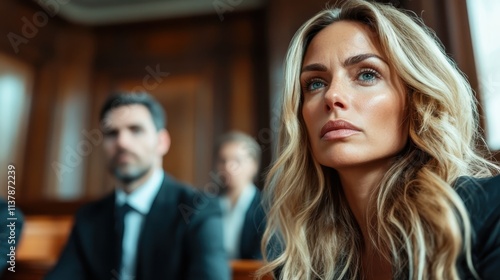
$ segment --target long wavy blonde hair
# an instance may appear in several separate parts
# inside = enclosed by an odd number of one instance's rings
[[[340,8],[323,10],[305,23],[296,33],[290,44],[285,64],[285,80],[282,102],[277,158],[268,174],[264,191],[268,201],[268,223],[262,246],[266,264],[259,272],[261,276],[279,270],[282,279],[354,279],[363,277],[361,265],[361,248],[369,241],[391,263],[393,278],[424,279],[458,279],[456,263],[459,256],[464,253],[469,268],[477,278],[471,259],[471,226],[465,205],[455,191],[454,180],[463,175],[481,177],[490,176],[497,167],[482,157],[477,147],[484,144],[479,133],[477,103],[470,86],[453,61],[448,58],[433,32],[428,29],[415,17],[387,5],[358,0],[348,0]],[[379,42],[383,53],[406,86],[408,105],[408,143],[396,158],[372,196],[367,209],[372,209],[367,220],[370,240],[365,240],[347,202],[335,170],[321,165],[314,160],[302,115],[302,97],[299,77],[303,58],[309,43],[315,35],[327,26],[341,20],[358,21],[370,27]]]

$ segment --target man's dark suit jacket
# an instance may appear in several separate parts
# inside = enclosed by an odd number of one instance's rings
[[[261,246],[261,242],[265,228],[266,224],[265,217],[265,213],[262,206],[261,199],[261,194],[259,190],[257,191],[248,210],[247,210],[240,240],[240,259],[262,259]]]
[[[178,279],[201,280],[221,280],[230,278],[230,271],[228,259],[223,246],[221,211],[216,200],[210,199],[205,195],[181,184],[165,174],[165,178],[148,214],[145,219],[138,246],[136,275],[135,280]],[[115,192],[98,201],[82,207],[76,215],[75,223],[67,244],[56,266],[47,276],[47,280],[86,279],[91,280],[112,280],[119,279],[119,270],[116,263],[116,238],[114,213],[115,209]]]

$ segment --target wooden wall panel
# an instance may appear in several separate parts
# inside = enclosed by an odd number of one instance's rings
[[[251,135],[255,134],[256,125],[255,121],[255,117],[260,112],[256,111],[254,98],[258,93],[254,94],[252,71],[253,66],[249,56],[238,56],[233,60],[232,69],[232,84],[230,100],[230,113],[231,117],[230,122],[230,130],[240,130]]]
[[[24,162],[25,169],[29,171],[29,175],[24,178],[22,197],[21,198],[27,200],[34,200],[39,198],[41,193],[46,190],[50,191],[50,187],[46,187],[44,183],[46,176],[44,168],[46,165],[47,152],[49,144],[49,137],[52,133],[52,124],[48,121],[51,117],[52,111],[53,99],[51,95],[54,90],[54,82],[55,78],[53,74],[55,67],[51,62],[38,68],[31,108],[28,135],[28,141],[26,145],[26,150]]]
[[[20,58],[35,69],[33,104],[30,111],[24,164],[30,175],[25,178],[18,204],[29,214],[72,214],[81,203],[100,197],[112,189],[112,184],[107,172],[100,145],[98,116],[102,103],[111,92],[121,87],[142,87],[158,97],[168,111],[173,144],[165,160],[165,168],[181,180],[202,188],[210,182],[213,144],[218,135],[232,129],[243,130],[258,138],[258,131],[268,126],[269,104],[268,98],[266,18],[264,9],[251,11],[228,13],[222,22],[214,15],[99,27],[88,27],[71,24],[57,17],[51,17],[27,43],[20,46],[18,55],[6,40],[0,41],[0,52]],[[73,129],[82,128],[95,137],[91,152],[83,157],[81,163],[71,168],[83,176],[79,180],[82,189],[76,189],[78,184],[59,182],[51,164],[68,156],[67,146],[76,148],[80,141],[91,141],[84,136],[64,128],[69,117],[75,121]],[[0,31],[5,35],[9,32],[22,33],[22,17],[31,18],[42,9],[30,1],[5,0],[0,5]],[[76,110],[70,111],[67,106],[73,100],[82,100]],[[78,195],[65,197],[76,201],[61,201],[61,191]],[[153,76],[159,71],[169,76]],[[148,84],[144,79],[149,75]]]
[[[20,205],[28,205],[55,197],[59,182],[54,171],[51,166],[64,151],[59,150],[66,145],[75,146],[79,143],[61,142],[64,136],[70,135],[61,126],[63,120],[69,117],[79,120],[78,126],[86,125],[84,118],[85,107],[79,107],[80,116],[75,116],[76,112],[64,111],[65,101],[76,96],[85,98],[90,95],[86,89],[89,85],[93,58],[92,36],[87,28],[73,25],[49,14],[33,2],[7,0],[0,3],[0,30],[2,37],[0,44],[0,52],[22,61],[34,68],[34,78],[33,89],[31,93],[31,107],[27,117],[29,121],[23,162],[18,165],[24,166],[23,182],[16,197]],[[12,36],[16,36],[23,43],[13,44],[11,40]]]
[[[21,187],[23,184],[23,180],[28,174],[24,166],[25,147],[29,115],[34,74],[34,69],[28,64],[15,58],[0,53],[0,80],[2,83],[0,86],[0,130],[2,133],[0,151],[0,168],[6,170],[10,164],[14,165],[14,186],[19,196],[24,191]],[[0,182],[8,182],[9,174],[3,171],[0,175]],[[0,189],[0,196],[7,198],[8,192],[7,184],[5,188]]]
[[[46,164],[44,169],[46,180],[45,196],[49,199],[76,200],[85,193],[86,180],[85,168],[88,157],[95,147],[85,136],[83,132],[88,126],[88,114],[90,99],[90,85],[92,69],[92,61],[94,54],[94,38],[88,31],[63,28],[60,32],[55,42],[56,56],[52,61],[57,69],[51,74],[55,77],[54,84],[54,90],[51,94],[52,117],[48,120],[53,126],[49,139],[48,154],[45,160]]]
[[[89,199],[95,199],[102,197],[103,193],[106,193],[112,190],[112,180],[109,178],[104,155],[102,151],[102,143],[103,137],[99,121],[100,108],[104,102],[109,92],[110,82],[110,74],[99,72],[94,73],[94,80],[91,85],[92,89],[92,94],[91,103],[89,111],[89,117],[88,130],[92,132],[92,139],[95,139],[96,145],[95,149],[89,156],[87,168],[87,174],[86,197]]]

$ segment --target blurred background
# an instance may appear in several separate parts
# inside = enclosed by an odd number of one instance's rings
[[[271,160],[275,135],[279,121],[276,100],[281,91],[284,55],[293,34],[304,21],[323,8],[341,1],[307,0],[38,0],[1,0],[0,6],[0,168],[1,196],[7,196],[7,164],[15,165],[16,205],[28,218],[43,216],[50,220],[71,216],[80,205],[108,193],[112,188],[103,159],[98,119],[99,109],[108,95],[115,90],[147,91],[153,94],[167,110],[168,126],[172,139],[172,146],[164,161],[164,169],[180,180],[201,188],[211,181],[213,141],[224,132],[237,129],[252,135],[263,147],[263,172]],[[379,1],[416,12],[434,30],[449,54],[467,76],[481,103],[481,124],[490,149],[494,152],[500,149],[500,104],[500,70],[493,63],[500,60],[500,40],[498,36],[500,5],[493,0],[402,0],[398,1]]]

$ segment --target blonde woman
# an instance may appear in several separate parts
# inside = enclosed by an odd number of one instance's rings
[[[296,33],[289,48],[285,66],[285,85],[282,103],[278,157],[268,175],[265,191],[269,201],[268,225],[263,244],[267,264],[260,272],[264,274],[271,272],[283,279],[500,279],[500,177],[490,177],[498,173],[498,167],[484,159],[474,146],[480,141],[475,99],[469,84],[435,39],[434,34],[410,16],[390,6],[356,0],[345,2],[340,8],[322,11],[305,23]]]

